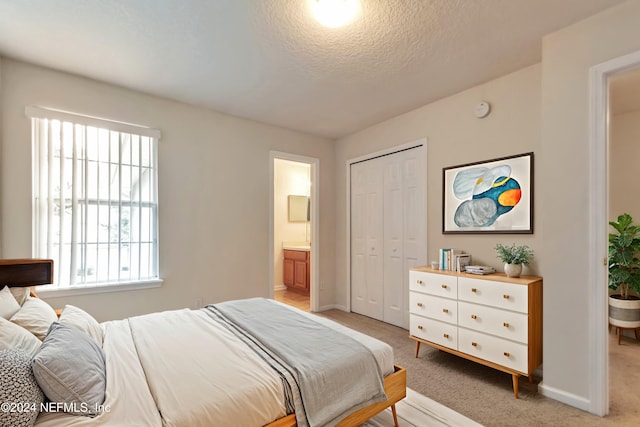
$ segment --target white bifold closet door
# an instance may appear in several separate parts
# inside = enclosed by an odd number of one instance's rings
[[[405,328],[409,328],[408,289],[408,273],[410,268],[426,264],[425,166],[423,154],[422,146],[352,164],[351,169],[351,306],[352,311]]]

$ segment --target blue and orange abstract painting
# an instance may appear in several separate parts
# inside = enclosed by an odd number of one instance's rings
[[[511,177],[511,169],[507,164],[493,168],[487,168],[481,167],[464,170],[456,174],[453,186],[455,197],[461,200],[466,199],[457,207],[454,218],[455,224],[461,227],[475,226],[479,227],[490,226],[502,215],[512,210],[515,205],[521,200],[521,189],[519,183]]]
[[[523,198],[523,184],[528,190],[530,186],[530,155],[524,157],[510,158],[467,165],[445,169],[445,205],[448,201],[448,206],[445,206],[444,231],[469,230],[485,231],[527,232],[530,228],[530,201]],[[510,213],[519,205],[526,205],[514,215]]]

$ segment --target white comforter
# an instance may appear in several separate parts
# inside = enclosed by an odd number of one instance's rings
[[[104,412],[94,418],[58,413],[40,414],[35,425],[39,427],[83,426],[263,426],[286,414],[281,379],[273,370],[238,339],[203,312],[186,309],[152,314],[103,324],[105,335],[103,346],[106,357],[107,387]],[[313,315],[306,314],[321,322],[348,334],[371,349],[385,376],[393,371],[393,355],[391,347],[377,340]]]
[[[36,425],[45,427],[62,426],[98,426],[103,425],[126,426],[161,426],[162,422],[154,401],[146,384],[146,378],[138,359],[137,352],[131,336],[128,321],[124,320],[103,323],[105,338],[103,344],[106,360],[107,385],[104,406],[110,410],[104,412],[95,418],[76,416],[60,412],[41,413],[37,419]]]

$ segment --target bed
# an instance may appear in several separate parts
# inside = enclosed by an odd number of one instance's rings
[[[406,370],[393,364],[393,350],[387,344],[321,317],[264,298],[252,298],[210,305],[200,310],[173,310],[100,323],[77,307],[67,306],[53,315],[57,318],[45,335],[40,325],[40,337],[46,342],[32,356],[33,370],[41,385],[41,376],[45,376],[43,390],[48,391],[51,358],[62,364],[65,357],[74,368],[63,371],[73,376],[83,375],[79,364],[103,354],[104,372],[95,372],[94,377],[76,379],[82,388],[104,379],[104,396],[86,400],[89,408],[73,406],[53,406],[46,398],[34,425],[40,427],[124,425],[157,426],[204,426],[219,425],[279,427],[336,425],[341,426],[357,426],[390,406],[397,427],[395,404],[406,396]],[[0,289],[6,285],[16,296],[21,288],[51,283],[53,275],[53,261],[24,259],[20,260],[0,260]],[[23,303],[36,305],[37,295],[31,290],[30,294]],[[86,357],[84,347],[73,347],[86,342],[89,349]],[[85,370],[91,373],[99,361]]]

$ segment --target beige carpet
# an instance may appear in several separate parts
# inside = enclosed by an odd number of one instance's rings
[[[408,388],[406,398],[396,404],[396,408],[399,427],[482,427],[481,425],[442,405]],[[394,426],[393,416],[391,409],[387,409],[360,427],[390,427]]]
[[[394,348],[396,363],[407,368],[407,387],[487,427],[494,426],[640,426],[640,342],[630,338],[623,338],[622,345],[618,347],[612,332],[610,358],[611,404],[610,415],[603,418],[596,416],[545,397],[537,393],[537,383],[529,384],[525,378],[520,380],[520,400],[513,397],[511,376],[501,372],[434,349],[425,345],[421,346],[420,357],[415,359],[415,342],[408,338],[408,331],[367,317],[338,310],[330,310],[319,314],[384,341]]]

